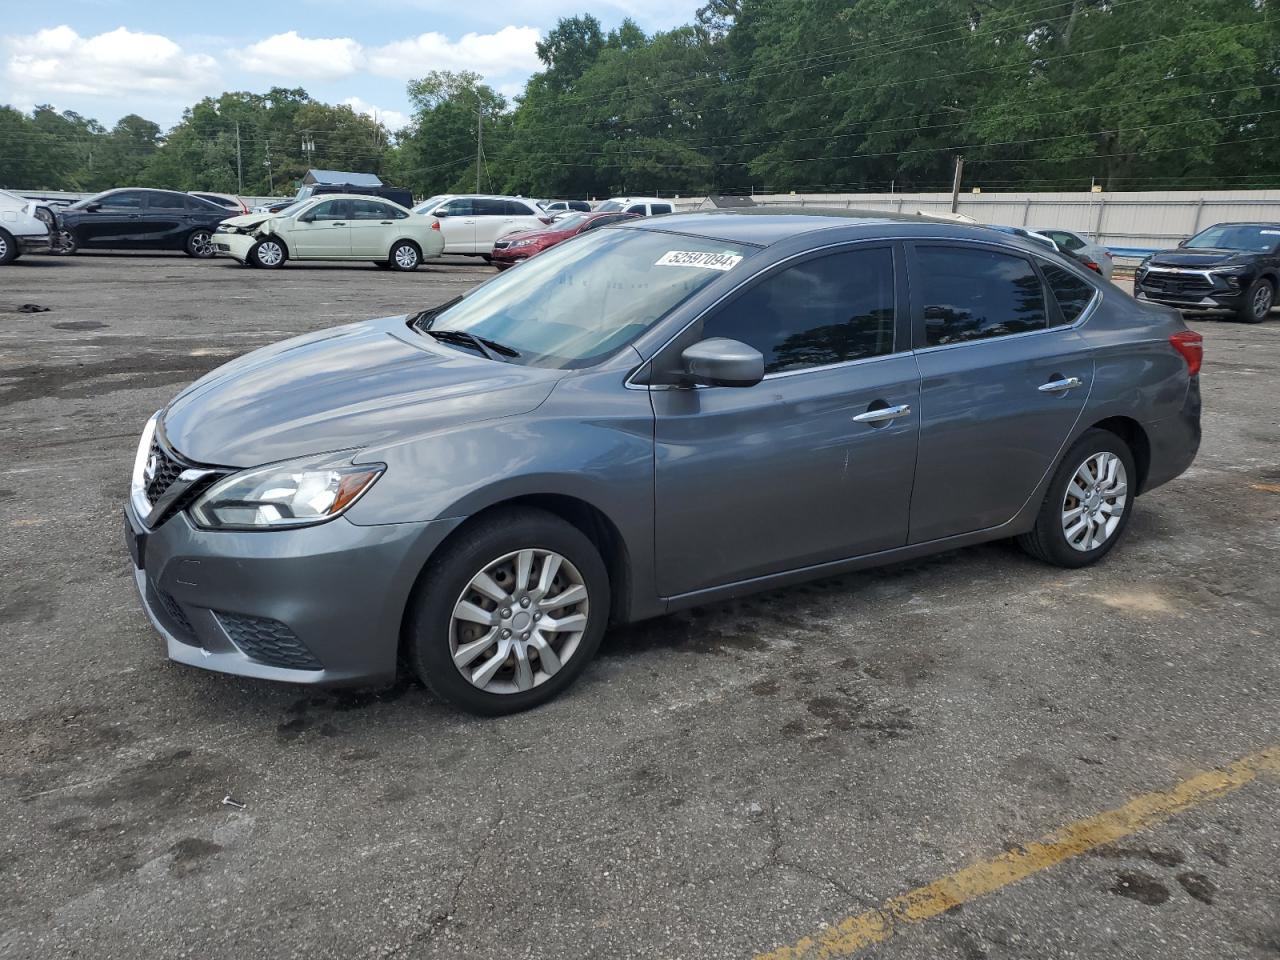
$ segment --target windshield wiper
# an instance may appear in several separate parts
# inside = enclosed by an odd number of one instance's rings
[[[423,327],[423,332],[439,340],[447,342],[461,343],[474,347],[488,359],[500,362],[507,362],[507,358],[515,358],[520,356],[519,351],[490,339],[478,336],[467,331],[454,329],[436,329],[429,327]]]

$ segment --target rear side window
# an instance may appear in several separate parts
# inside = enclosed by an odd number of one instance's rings
[[[894,276],[892,252],[887,248],[865,248],[823,256],[784,269],[764,279],[704,322],[703,336],[736,339],[756,348],[764,355],[766,374],[868,358],[893,352],[894,327]]]
[[[391,208],[380,202],[373,200],[350,200],[351,218],[357,220],[387,220],[395,218],[395,211]]]
[[[646,213],[646,209],[645,204],[634,204],[627,208],[626,212],[631,213],[635,213],[643,215]]]
[[[1019,257],[982,249],[928,246],[916,248],[921,277],[916,285],[923,308],[926,346],[935,346],[959,343],[1043,329],[1048,325],[1045,298],[1041,282],[1029,261]]]
[[[526,205],[518,201],[512,200],[503,201],[506,216],[535,216],[536,214]]]
[[[653,215],[668,214],[673,211],[673,207],[669,204],[664,203],[660,204],[656,203],[651,205],[651,212]]]
[[[1049,264],[1042,264],[1042,271],[1060,309],[1064,322],[1068,324],[1074,323],[1084,311],[1096,293],[1093,286],[1063,268]]]
[[[500,216],[507,215],[507,211],[506,202],[498,199],[482,198],[473,198],[472,205],[473,214],[479,216]]]

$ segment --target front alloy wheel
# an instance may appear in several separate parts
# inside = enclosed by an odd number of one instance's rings
[[[276,268],[282,265],[286,257],[283,244],[276,240],[268,238],[260,241],[251,249],[249,257],[255,266],[266,268]]]
[[[1258,278],[1245,294],[1244,302],[1238,313],[1239,319],[1249,323],[1260,323],[1266,320],[1274,304],[1275,290],[1270,282],[1264,278]]]
[[[405,618],[404,652],[421,679],[438,695],[471,712],[490,715],[514,713],[550,700],[571,684],[599,647],[609,617],[610,595],[608,572],[596,544],[580,529],[552,513],[531,507],[502,507],[473,519],[455,533],[423,570]]]

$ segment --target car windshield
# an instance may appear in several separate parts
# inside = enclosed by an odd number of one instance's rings
[[[412,212],[420,214],[424,214],[431,211],[445,200],[448,199],[448,195],[436,195],[424,201],[412,208]]]
[[[566,231],[579,228],[583,223],[589,219],[588,215],[580,213],[570,213],[558,215],[553,220],[554,229],[558,231]]]
[[[461,331],[516,352],[511,362],[554,368],[585,367],[637,338],[680,303],[742,261],[755,247],[686,236],[640,230],[604,230],[590,232],[558,246],[491,280],[455,304],[418,322],[420,329]]]
[[[291,216],[297,213],[310,202],[309,198],[304,200],[297,200],[276,212],[276,216],[286,217]]]
[[[617,212],[623,210],[623,205],[621,201],[609,200],[600,204],[596,209],[597,212]]]
[[[1183,245],[1187,248],[1212,249],[1221,249],[1263,253],[1271,251],[1280,241],[1280,225],[1252,224],[1223,224],[1208,228],[1190,239]]]

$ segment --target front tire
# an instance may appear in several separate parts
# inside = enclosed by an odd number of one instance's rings
[[[274,238],[269,237],[258,242],[249,252],[248,259],[254,266],[267,269],[275,269],[281,267],[288,257],[287,252],[282,242]]]
[[[52,250],[55,254],[68,256],[76,254],[79,249],[79,242],[74,233],[69,231],[61,231],[58,235]]]
[[[508,714],[528,709],[554,698],[574,681],[599,647],[608,621],[610,599],[608,573],[596,547],[581,531],[552,514],[531,508],[500,508],[461,531],[426,567],[410,605],[406,622],[406,654],[421,679],[434,693],[469,712],[486,715]]]
[[[6,265],[11,263],[18,258],[19,250],[17,242],[13,235],[6,230],[0,228],[0,265]]]
[[[211,231],[204,229],[197,229],[188,236],[185,243],[185,251],[188,256],[200,259],[212,258],[216,252],[213,246],[213,240]]]
[[[422,258],[421,253],[417,245],[409,241],[399,241],[392,247],[388,261],[391,267],[397,271],[408,272],[416,270],[421,263]]]
[[[1137,475],[1132,452],[1121,438],[1107,430],[1091,429],[1071,446],[1056,470],[1032,530],[1016,539],[1019,545],[1033,557],[1060,567],[1077,568],[1095,563],[1107,554],[1120,539],[1128,525],[1136,492]]]
[[[1240,321],[1248,323],[1260,323],[1266,320],[1274,304],[1275,298],[1275,288],[1267,278],[1258,278],[1249,288],[1246,292],[1241,305],[1236,315]]]

